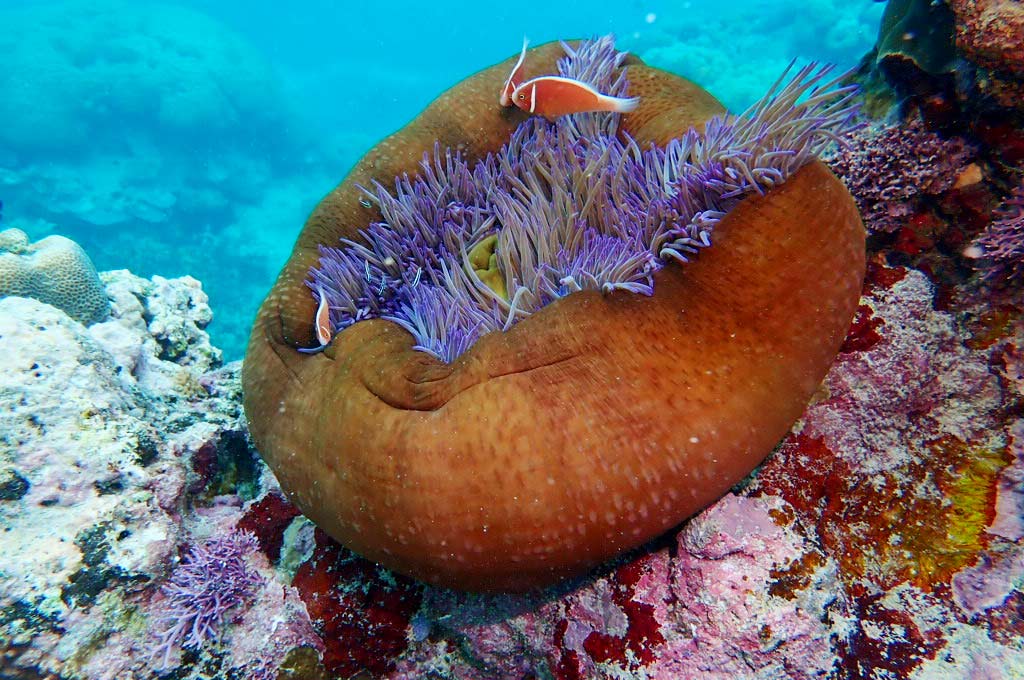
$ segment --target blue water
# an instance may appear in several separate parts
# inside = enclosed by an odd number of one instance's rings
[[[873,43],[883,4],[866,0],[738,1],[557,3],[527,0],[490,7],[476,0],[459,3],[393,2],[388,4],[308,1],[298,9],[272,2],[0,2],[0,198],[4,203],[4,225],[22,227],[34,240],[55,232],[79,241],[100,270],[127,268],[140,275],[193,276],[203,281],[216,317],[209,331],[228,359],[241,358],[251,319],[310,210],[373,143],[406,123],[442,91],[476,71],[517,52],[524,34],[534,43],[613,32],[621,45],[653,64],[696,80],[736,111],[758,98],[791,59],[820,59],[852,68]]]

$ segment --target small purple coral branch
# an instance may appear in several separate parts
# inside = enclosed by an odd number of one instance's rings
[[[162,630],[153,656],[158,659],[159,668],[168,668],[173,650],[177,647],[197,649],[205,643],[218,640],[228,612],[249,600],[263,578],[248,566],[246,557],[258,550],[258,541],[251,532],[233,532],[226,536],[214,538],[201,546],[193,547],[160,591],[165,595],[164,612],[156,623]]]
[[[965,255],[977,261],[975,266],[984,271],[985,280],[995,283],[1007,283],[1012,280],[1024,282],[1024,182],[1014,189],[1010,196],[995,213],[993,220],[986,229],[965,251]]]
[[[363,319],[382,318],[394,321],[414,335],[415,347],[451,363],[486,333],[501,331],[557,299],[584,290],[653,294],[653,274],[671,261],[683,262],[710,243],[714,227],[744,196],[777,186],[853,126],[856,109],[853,86],[839,86],[845,74],[826,81],[833,68],[812,63],[790,76],[789,68],[760,102],[743,114],[714,117],[702,133],[692,130],[663,146],[642,147],[619,129],[618,113],[587,113],[565,116],[553,122],[533,117],[517,127],[506,146],[471,166],[460,154],[438,147],[421,162],[419,175],[397,177],[393,190],[378,184],[364,191],[379,207],[383,219],[362,230],[360,240],[343,240],[339,247],[321,247],[321,262],[310,271],[309,288],[325,292],[335,333]],[[628,86],[620,66],[625,57],[607,36],[567,50],[558,67],[563,76],[581,79],[603,92],[624,96]]]

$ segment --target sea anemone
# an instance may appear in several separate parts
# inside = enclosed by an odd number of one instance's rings
[[[412,123],[371,150],[313,212],[257,318],[242,371],[246,413],[255,444],[293,503],[330,535],[364,556],[431,583],[473,590],[522,590],[578,574],[665,531],[717,499],[762,461],[798,417],[833,360],[856,309],[864,271],[864,229],[851,196],[814,154],[851,123],[850,93],[814,66],[799,71],[743,116],[726,116],[713,98],[694,84],[612,51],[609,40],[576,45],[546,44],[526,54],[524,78],[561,71],[642,100],[636,111],[623,116],[586,114],[548,123],[498,105],[498,94],[514,60],[484,70],[443,94]],[[299,353],[315,344],[313,322],[320,290],[329,303],[333,338],[319,354]]]
[[[169,668],[173,651],[178,647],[196,649],[211,641],[219,640],[229,612],[249,600],[263,579],[247,564],[246,557],[258,549],[258,544],[254,535],[248,532],[233,532],[226,535],[215,537],[203,544],[193,547],[161,590],[165,598],[158,624],[162,629],[153,655],[160,669]]]

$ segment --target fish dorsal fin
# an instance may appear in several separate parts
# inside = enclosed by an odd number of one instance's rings
[[[517,88],[518,84],[521,79],[521,73],[525,59],[528,45],[528,39],[524,36],[521,52],[518,60],[509,75],[502,89],[499,100],[502,107],[509,107],[512,103],[512,95]]]

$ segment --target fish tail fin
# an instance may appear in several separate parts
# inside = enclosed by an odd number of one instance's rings
[[[640,102],[640,98],[638,97],[624,98],[616,97],[607,97],[607,102],[609,105],[611,110],[618,113],[628,113],[634,111],[638,106]]]

